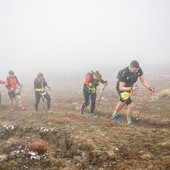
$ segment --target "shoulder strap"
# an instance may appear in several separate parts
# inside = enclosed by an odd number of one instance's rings
[[[20,84],[17,77],[15,76],[14,76],[16,80],[16,82],[20,87]]]
[[[124,69],[120,70],[119,71],[117,75],[118,80],[119,79],[125,75],[127,71],[125,67]]]
[[[8,76],[7,79],[8,85],[10,85],[10,78]]]

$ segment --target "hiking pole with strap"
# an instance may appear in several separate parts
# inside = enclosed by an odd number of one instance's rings
[[[43,94],[41,94],[43,104],[43,108],[44,112],[46,111],[45,100],[45,98]]]
[[[144,109],[146,106],[146,105],[148,102],[153,92],[151,91],[148,97],[140,110],[137,115],[136,120],[138,120],[140,115],[144,110]]]
[[[19,90],[20,95],[23,87],[23,84],[21,84]]]
[[[45,97],[43,96],[48,92],[44,91],[43,93],[40,93],[41,97],[42,97],[43,107],[44,112],[46,112],[46,106],[44,105],[46,105],[45,101]]]
[[[100,104],[100,102],[102,98],[105,88],[107,85],[108,84],[105,84],[102,90],[99,100],[98,104]]]
[[[107,85],[108,84],[104,84],[104,86],[101,93],[99,100],[95,107],[95,113],[97,110],[97,106],[99,105],[103,95],[105,88]]]

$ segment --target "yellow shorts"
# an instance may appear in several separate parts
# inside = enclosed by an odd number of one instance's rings
[[[130,97],[130,93],[128,92],[124,92],[120,94],[122,99],[125,100],[129,98]]]

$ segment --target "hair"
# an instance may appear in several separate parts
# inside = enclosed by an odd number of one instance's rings
[[[10,69],[9,74],[14,75],[14,71],[12,69],[11,71]]]
[[[131,61],[130,65],[136,68],[139,68],[140,67],[138,61],[136,60],[132,60],[134,61]]]
[[[43,72],[42,74],[41,72],[37,74],[37,76],[38,78],[43,77]]]
[[[95,71],[97,72],[94,72],[94,76],[98,78],[101,78],[101,73],[100,75],[99,71]]]

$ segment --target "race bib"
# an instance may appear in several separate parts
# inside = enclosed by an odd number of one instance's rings
[[[130,97],[130,93],[128,92],[125,92],[121,93],[121,98],[125,100],[129,98]]]

